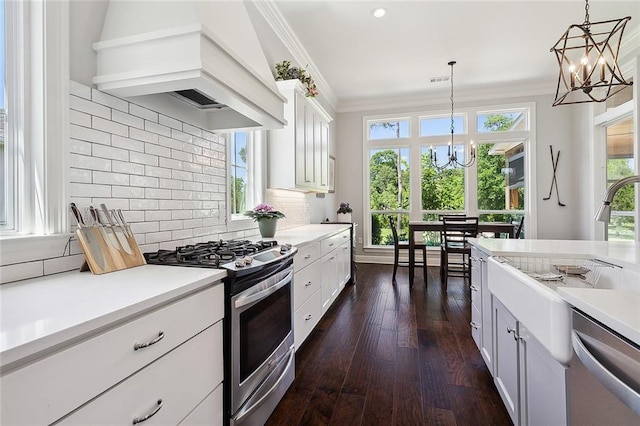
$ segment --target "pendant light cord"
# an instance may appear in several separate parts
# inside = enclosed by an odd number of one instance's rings
[[[451,133],[451,142],[452,148],[453,150],[454,128],[454,108],[453,87],[454,83],[453,82],[453,67],[456,63],[456,61],[452,61],[448,63],[451,67],[450,77],[451,87],[450,95],[451,107],[451,125],[450,129]]]

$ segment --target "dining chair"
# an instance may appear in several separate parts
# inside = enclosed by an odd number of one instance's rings
[[[524,221],[524,217],[522,217],[519,222],[516,220],[512,220],[511,223],[512,224],[516,226],[516,231],[514,237],[516,239],[520,239],[522,234],[523,227]]]
[[[469,279],[471,285],[471,246],[467,239],[476,237],[478,232],[478,217],[443,216],[443,238],[441,246],[441,261],[442,278],[443,284],[446,289],[449,276],[457,276]],[[454,259],[450,258],[451,255],[459,255],[461,259],[459,257]]]
[[[415,255],[415,253],[409,253],[409,244],[405,241],[399,241],[395,220],[394,220],[393,216],[388,216],[389,222],[393,237],[394,247],[394,266],[392,279],[392,283],[396,284],[396,275],[398,267],[409,267],[409,262],[400,262],[399,258],[400,254],[400,250],[406,250],[408,256]],[[417,267],[422,266],[426,286],[427,274],[426,244],[416,243],[415,246],[416,250],[422,251],[422,262],[417,261],[413,264]]]
[[[441,228],[440,235],[440,277],[442,282],[444,282],[445,272],[445,265],[446,258],[444,240],[445,242],[444,231],[444,227]],[[443,222],[444,217],[447,217],[449,221],[466,221],[467,216],[463,214],[448,214],[443,215],[438,215],[438,221]]]

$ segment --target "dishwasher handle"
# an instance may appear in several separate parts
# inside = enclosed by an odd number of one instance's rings
[[[589,351],[579,333],[573,330],[571,335],[572,345],[576,355],[590,373],[622,402],[629,407],[636,413],[640,415],[640,394],[608,369],[603,364],[593,352]],[[612,348],[600,342],[598,349],[602,358],[606,358],[606,362],[612,365],[616,365],[616,357],[625,356]],[[636,361],[629,359],[626,361],[638,364]],[[636,366],[640,369],[640,365]]]

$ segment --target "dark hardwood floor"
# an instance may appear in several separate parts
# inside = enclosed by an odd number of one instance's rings
[[[391,283],[392,265],[358,264],[358,281],[356,286],[348,285],[296,354],[296,379],[268,421],[268,425],[509,425],[510,420],[483,360],[471,337],[470,328],[470,301],[468,284],[464,285],[461,278],[450,278],[446,293],[441,287],[437,268],[429,268],[429,284],[426,292],[421,270],[417,268],[414,288],[409,290],[407,268],[400,268],[396,286]]]

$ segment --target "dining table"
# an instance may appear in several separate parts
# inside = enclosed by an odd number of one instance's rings
[[[441,221],[409,221],[409,283],[412,288],[414,280],[415,256],[415,243],[416,245],[415,233],[420,232],[431,231],[440,232],[444,231],[444,223]],[[515,238],[515,231],[518,224],[502,222],[478,222],[478,233],[493,233],[497,238],[501,234],[507,234],[511,238]],[[428,279],[425,275],[425,287]]]

